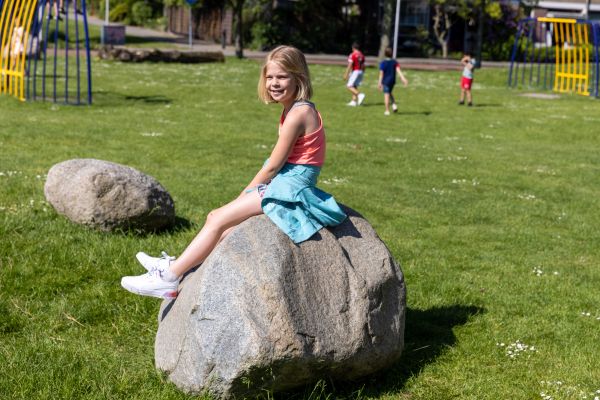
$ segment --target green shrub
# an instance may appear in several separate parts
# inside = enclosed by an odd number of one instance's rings
[[[127,3],[123,2],[118,4],[110,10],[109,15],[110,20],[113,21],[117,21],[128,22],[128,17],[130,13],[129,7]]]
[[[132,5],[131,10],[131,21],[136,25],[145,25],[152,17],[152,7],[145,1],[137,1]]]

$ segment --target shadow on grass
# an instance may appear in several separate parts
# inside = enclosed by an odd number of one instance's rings
[[[174,101],[172,99],[163,95],[145,95],[139,96],[114,92],[104,91],[94,91],[93,96],[94,102],[97,106],[99,104],[109,106],[117,105],[122,106],[124,102],[137,102],[151,105],[160,104],[170,104]]]
[[[315,385],[307,386],[301,391],[286,393],[276,394],[275,399],[307,398],[308,393],[311,398],[336,399],[359,399],[365,397],[379,397],[384,395],[391,396],[398,395],[403,389],[408,379],[419,374],[427,365],[432,363],[449,347],[453,346],[456,342],[456,338],[453,332],[454,327],[466,324],[472,316],[482,313],[484,309],[475,306],[457,305],[451,305],[422,310],[408,308],[406,316],[405,346],[401,359],[388,369],[367,377],[363,380],[349,383],[329,382],[321,381]],[[315,391],[319,392],[318,396],[314,396]]]
[[[410,112],[410,111],[405,112],[399,111],[392,114],[393,115],[419,115],[428,116],[432,114],[432,112],[430,111],[414,111]]]
[[[428,364],[432,363],[449,347],[453,346],[456,342],[456,338],[453,332],[454,327],[466,324],[472,316],[485,312],[482,308],[470,305],[453,305],[449,306],[435,307],[425,310],[407,308],[405,331],[405,347],[401,359],[387,370],[369,378],[364,384],[363,395],[381,395],[385,393],[395,393],[403,389],[408,379],[419,374]]]
[[[477,108],[495,107],[500,107],[500,104],[492,103],[486,104],[488,103],[484,103],[478,104],[480,103],[474,103],[472,107]]]

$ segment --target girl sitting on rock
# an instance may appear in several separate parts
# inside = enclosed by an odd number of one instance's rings
[[[264,213],[296,243],[307,240],[324,226],[334,226],[339,224],[347,217],[332,196],[314,187],[325,159],[325,134],[321,117],[314,104],[309,101],[312,96],[312,88],[307,64],[304,55],[298,49],[288,46],[279,46],[267,55],[258,84],[258,96],[266,103],[279,103],[284,107],[280,118],[278,139],[270,156],[256,175],[236,199],[225,205],[210,212],[202,229],[178,258],[170,257],[164,251],[162,257],[151,257],[141,251],[136,256],[149,273],[138,276],[122,277],[121,284],[128,291],[142,295],[169,299],[177,297],[179,282],[184,273],[203,262],[222,239],[236,226],[250,217]]]

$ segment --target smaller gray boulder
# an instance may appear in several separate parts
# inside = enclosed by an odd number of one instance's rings
[[[73,159],[56,164],[49,170],[44,190],[46,199],[58,213],[63,215],[73,222],[106,231],[118,229],[135,229],[144,231],[161,229],[173,225],[175,218],[174,202],[164,187],[152,177],[130,167],[110,162],[93,159]]]

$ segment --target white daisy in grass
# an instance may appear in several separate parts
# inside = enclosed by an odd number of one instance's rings
[[[453,137],[445,137],[446,140],[450,141],[454,141],[459,140],[459,137],[455,136],[451,136]]]
[[[535,195],[531,194],[519,194],[517,197],[523,200],[530,201],[536,200],[537,198]]]
[[[516,340],[516,341],[507,345],[503,343],[496,343],[496,345],[504,350],[504,354],[510,359],[515,359],[525,357],[530,358],[531,354],[537,352],[536,346],[526,344],[520,341],[521,340]]]
[[[539,382],[542,387],[540,393],[540,398],[544,400],[580,399],[583,400],[600,400],[600,389],[595,390],[587,388],[579,384],[572,384],[558,380],[554,381],[550,380],[543,380]]]
[[[23,175],[23,171],[13,170],[7,170],[9,171],[1,172],[0,171],[0,176],[12,177],[15,176],[21,176]]]
[[[158,132],[145,132],[140,134],[143,136],[148,137],[158,137],[163,135],[162,133]]]
[[[263,144],[257,144],[256,143],[255,148],[262,149],[267,149],[268,147],[267,145]]]
[[[544,274],[542,273],[544,273],[542,269],[538,266],[539,267],[534,267],[532,272],[537,276],[540,276]]]
[[[495,138],[491,135],[485,134],[480,134],[480,137],[484,139],[487,139],[490,140]]]
[[[449,191],[442,189],[438,189],[434,187],[434,188],[431,189],[430,192],[435,194],[442,195],[449,193]]]
[[[467,160],[467,157],[465,156],[450,156],[442,157],[444,156],[439,156],[435,159],[438,161],[462,161]]]
[[[388,137],[387,139],[386,137],[386,142],[404,143],[407,143],[408,140],[406,138],[394,137]]]
[[[348,179],[347,178],[334,177],[326,179],[325,179],[319,182],[327,185],[342,185],[348,183]]]

